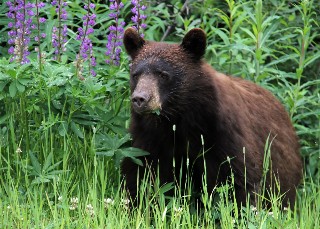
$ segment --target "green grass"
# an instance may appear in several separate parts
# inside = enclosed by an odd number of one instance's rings
[[[180,185],[184,191],[169,184],[159,187],[159,181],[155,178],[146,177],[140,187],[140,202],[136,208],[129,210],[126,195],[119,190],[120,181],[118,171],[114,169],[114,162],[109,158],[88,154],[92,147],[93,142],[66,135],[59,148],[64,148],[63,158],[56,158],[50,153],[41,164],[34,154],[29,154],[25,160],[22,156],[25,152],[17,151],[12,161],[7,160],[10,156],[5,157],[9,150],[5,152],[1,150],[2,160],[0,160],[1,173],[0,182],[0,228],[157,228],[318,228],[320,224],[319,216],[320,206],[320,187],[319,180],[315,181],[305,182],[299,188],[296,206],[292,209],[280,209],[279,196],[273,195],[270,209],[266,209],[249,205],[239,209],[234,199],[233,180],[225,185],[216,188],[212,194],[204,192],[201,196],[202,206],[197,206],[189,183]],[[56,149],[51,144],[43,145],[43,152],[52,152]],[[174,197],[165,196],[165,192],[174,188]],[[46,138],[53,138],[48,128]],[[76,164],[73,160],[76,154],[79,157]]]
[[[189,187],[182,194],[180,189],[175,189],[175,195],[171,198],[165,196],[165,192],[173,186],[169,184],[159,188],[157,180],[151,182],[147,177],[140,187],[141,199],[138,208],[129,210],[125,193],[119,192],[117,187],[119,180],[114,181],[118,174],[110,174],[107,168],[113,162],[94,157],[92,160],[84,157],[76,169],[69,165],[69,160],[75,152],[68,148],[74,141],[65,144],[65,155],[61,162],[63,170],[54,170],[55,158],[50,158],[51,162],[45,163],[41,166],[43,173],[35,175],[35,168],[28,168],[28,162],[18,159],[20,163],[1,160],[1,166],[2,170],[0,195],[0,228],[148,228],[152,227],[157,228],[318,228],[320,224],[319,216],[320,206],[320,189],[319,181],[315,182],[303,183],[299,189],[296,205],[294,209],[280,209],[278,196],[274,196],[271,201],[272,205],[270,209],[259,208],[248,205],[239,210],[230,196],[234,195],[232,182],[216,188],[213,194],[202,193],[201,199],[203,204],[200,208],[191,197],[193,193]],[[53,170],[47,169],[53,166]]]
[[[0,53],[5,55],[0,59],[0,228],[251,228],[320,228],[320,159],[320,83],[319,8],[316,1],[297,1],[289,4],[283,1],[264,1],[258,0],[244,1],[222,0],[190,1],[187,12],[180,13],[183,1],[173,0],[168,4],[150,3],[147,13],[148,29],[144,32],[147,39],[160,39],[169,25],[176,24],[175,29],[166,37],[167,41],[178,41],[190,28],[199,27],[206,31],[208,39],[206,59],[219,71],[256,82],[274,93],[286,107],[297,131],[301,144],[301,152],[304,162],[304,178],[298,190],[296,205],[293,209],[279,209],[280,198],[275,192],[272,196],[270,209],[264,209],[260,205],[253,207],[248,203],[240,209],[234,200],[233,176],[227,184],[216,188],[213,193],[201,193],[201,207],[197,205],[188,180],[181,190],[169,183],[161,187],[156,177],[146,177],[139,190],[141,196],[138,207],[129,211],[126,194],[119,189],[122,182],[119,169],[121,158],[130,156],[134,159],[144,153],[131,147],[127,129],[130,118],[129,89],[129,63],[123,51],[120,67],[105,65],[105,43],[101,36],[107,34],[107,28],[112,22],[108,17],[109,11],[107,5],[98,3],[97,18],[99,25],[92,36],[97,63],[97,78],[87,77],[82,81],[75,76],[76,69],[73,63],[79,45],[71,28],[76,28],[81,20],[81,1],[77,0],[68,7],[68,14],[74,18],[68,22],[70,39],[62,62],[52,61],[52,47],[49,36],[42,42],[42,51],[47,53],[40,70],[36,52],[31,53],[31,63],[23,66],[10,62],[6,45],[0,46]],[[0,42],[7,42],[8,20],[5,15],[7,10],[4,4],[0,9]],[[56,17],[53,7],[47,6],[48,23],[41,29],[50,35]],[[130,21],[130,1],[126,1],[122,14],[125,21]],[[174,197],[165,195],[169,189],[174,189]]]

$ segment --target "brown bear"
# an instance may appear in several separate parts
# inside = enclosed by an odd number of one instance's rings
[[[296,188],[302,177],[302,163],[299,153],[299,141],[286,110],[281,104],[270,92],[255,84],[243,79],[228,76],[218,72],[202,59],[206,49],[206,35],[202,29],[193,29],[187,33],[180,44],[171,44],[144,40],[134,28],[128,28],[124,35],[124,45],[132,61],[130,72],[131,104],[131,118],[130,131],[133,141],[133,146],[149,152],[148,156],[141,158],[144,166],[150,170],[158,173],[161,184],[172,182],[176,183],[182,173],[186,171],[187,164],[192,165],[192,180],[194,188],[198,191],[203,190],[203,178],[206,173],[207,190],[210,194],[215,186],[227,182],[232,172],[234,176],[234,186],[237,202],[244,205],[249,195],[251,204],[255,204],[257,193],[261,193],[263,186],[267,192],[274,185],[284,196],[284,203],[294,204],[296,193]],[[137,194],[137,179],[143,178],[144,170],[127,157],[122,163],[121,167],[127,189],[133,199]],[[266,183],[262,186],[264,161],[267,157],[265,147],[267,143],[271,148],[271,158],[268,169]]]

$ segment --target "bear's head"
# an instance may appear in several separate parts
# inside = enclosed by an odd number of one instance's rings
[[[183,39],[181,44],[173,44],[148,41],[144,40],[134,28],[128,28],[124,34],[124,45],[127,52],[132,59],[132,63],[130,71],[131,102],[133,112],[143,115],[147,114],[156,113],[161,114],[167,118],[177,112],[177,109],[187,102],[182,100],[191,95],[186,96],[184,93],[190,93],[190,89],[195,85],[191,85],[197,80],[190,80],[190,78],[197,78],[200,74],[200,68],[202,57],[205,53],[206,45],[206,35],[202,29],[193,29],[187,33]]]

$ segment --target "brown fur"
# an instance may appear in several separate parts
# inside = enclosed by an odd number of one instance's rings
[[[194,29],[187,34],[181,45],[156,42],[145,41],[131,28],[125,32],[124,43],[128,53],[133,59],[131,70],[131,75],[138,69],[142,69],[135,80],[130,81],[132,94],[146,90],[151,99],[155,90],[160,94],[160,101],[159,108],[161,112],[159,116],[149,112],[154,110],[154,104],[150,108],[147,104],[138,111],[133,104],[130,130],[133,140],[133,146],[148,151],[150,155],[142,158],[144,165],[148,164],[154,172],[158,169],[161,183],[176,182],[175,178],[179,176],[180,168],[173,168],[172,161],[174,157],[177,165],[182,165],[185,172],[185,161],[187,157],[192,168],[194,188],[201,192],[202,186],[202,177],[206,168],[207,189],[210,193],[217,184],[226,182],[232,171],[235,178],[235,184],[236,198],[239,203],[245,203],[248,192],[253,205],[256,199],[254,193],[261,191],[261,185],[265,144],[268,138],[271,142],[271,158],[272,164],[267,181],[266,188],[275,187],[274,176],[279,180],[281,193],[285,194],[284,203],[290,202],[293,206],[296,193],[295,187],[299,184],[302,176],[302,163],[299,154],[299,142],[288,115],[281,103],[269,92],[256,84],[239,78],[230,77],[216,71],[201,58],[205,50],[205,34],[199,29]],[[138,166],[126,157],[122,164],[122,172],[126,180],[126,186],[132,197],[136,196]],[[151,89],[143,87],[137,88],[137,81],[142,78],[155,82]],[[169,74],[170,78],[159,77],[162,73],[153,70],[153,65]],[[204,149],[205,153],[203,157],[198,157]],[[230,165],[224,162],[230,157]],[[141,179],[144,169],[140,168]],[[173,125],[177,127],[173,132]],[[201,135],[204,141],[202,146]],[[163,66],[161,61],[166,61]],[[204,169],[204,157],[206,165]]]

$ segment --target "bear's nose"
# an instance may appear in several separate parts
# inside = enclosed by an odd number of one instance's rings
[[[145,107],[150,98],[150,97],[147,93],[143,92],[135,92],[132,96],[131,100],[134,106],[140,108]]]

